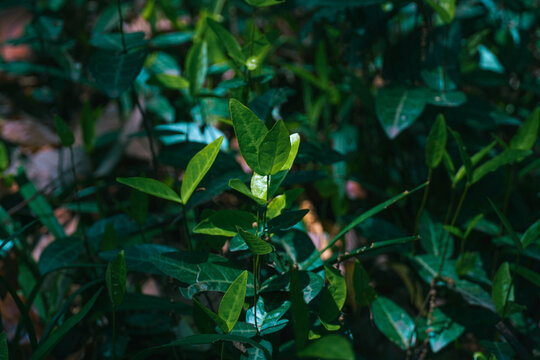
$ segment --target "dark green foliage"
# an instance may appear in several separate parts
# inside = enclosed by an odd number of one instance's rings
[[[467,359],[532,359],[540,353],[539,261],[540,257],[540,144],[538,3],[530,0],[501,1],[445,0],[399,1],[367,0],[224,0],[80,1],[50,0],[0,3],[0,66],[0,304],[4,332],[0,332],[0,359],[94,358],[99,359]],[[3,38],[6,32],[19,34],[17,38]]]

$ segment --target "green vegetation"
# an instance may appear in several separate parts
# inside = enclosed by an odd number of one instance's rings
[[[540,353],[540,264],[540,162],[539,3],[531,0],[392,0],[155,0],[145,1],[23,0],[0,2],[0,317],[0,359],[143,359],[147,358],[180,359],[536,359]]]

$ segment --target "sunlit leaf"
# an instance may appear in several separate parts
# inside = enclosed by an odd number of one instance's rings
[[[200,182],[204,177],[214,162],[219,152],[224,137],[220,137],[206,146],[193,157],[188,164],[183,179],[181,189],[181,197],[183,204],[187,203],[190,197]]]

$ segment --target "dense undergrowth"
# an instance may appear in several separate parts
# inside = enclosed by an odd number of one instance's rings
[[[220,359],[531,359],[540,357],[539,305],[540,213],[539,102],[539,2],[534,0],[429,0],[407,1],[353,0],[276,0],[24,1],[0,2],[0,172],[0,310],[3,328],[0,338],[0,359],[120,359],[125,358]]]

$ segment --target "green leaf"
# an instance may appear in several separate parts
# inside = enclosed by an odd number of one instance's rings
[[[226,292],[229,287],[240,274],[243,270],[238,269],[237,265],[228,261],[224,258],[213,254],[194,252],[176,252],[172,253],[156,254],[148,258],[161,273],[174,278],[189,286],[181,289],[181,294],[190,300],[197,293],[205,291],[213,291]],[[247,296],[251,296],[254,292],[253,283],[253,276],[250,272],[248,275]]]
[[[189,50],[186,58],[185,69],[186,75],[189,82],[191,95],[194,96],[200,92],[203,86],[208,70],[208,51],[207,44],[205,41],[201,41],[194,44]]]
[[[144,64],[146,58],[147,52],[143,50],[137,51],[132,51],[125,53],[118,53],[101,50],[93,54],[90,58],[88,66],[90,72],[102,90],[111,98],[116,98],[129,89],[139,74]]]
[[[521,243],[523,248],[524,249],[535,242],[539,237],[540,239],[540,219],[539,219],[528,228],[522,236],[520,240]]]
[[[65,122],[59,115],[55,115],[54,120],[56,132],[60,139],[61,144],[66,147],[70,147],[74,144],[75,140],[73,133]]]
[[[262,239],[256,235],[246,231],[239,227],[236,228],[238,232],[242,238],[246,243],[251,251],[255,255],[265,255],[271,253],[273,250],[272,246],[267,242]]]
[[[311,342],[302,351],[298,352],[298,356],[302,358],[306,357],[322,359],[347,360],[354,360],[355,357],[351,342],[341,335],[327,335],[319,339]]]
[[[305,348],[308,339],[309,325],[309,309],[303,298],[302,287],[299,276],[299,272],[294,268],[289,270],[290,287],[289,298],[291,302],[292,321],[295,339],[297,352]]]
[[[255,201],[257,204],[262,205],[266,204],[266,201],[257,197],[251,193],[251,190],[244,183],[244,182],[239,179],[232,179],[230,180],[229,181],[229,187],[239,192]]]
[[[540,274],[534,271],[528,269],[524,267],[513,264],[512,263],[511,267],[515,272],[533,284],[540,288]]]
[[[290,139],[288,130],[283,121],[279,120],[266,135],[261,143],[260,143],[258,151],[258,167],[253,170],[262,175],[272,175],[277,173],[287,161],[290,153],[291,147]]]
[[[398,87],[386,88],[380,89],[375,98],[376,113],[381,124],[387,135],[390,139],[394,139],[398,134],[410,126],[420,116],[424,109],[426,104],[424,89],[419,89]]]
[[[236,61],[240,64],[244,64],[246,60],[246,56],[244,55],[240,46],[234,37],[219,23],[213,19],[207,18],[207,22],[209,26],[218,38],[220,41],[220,45],[224,47],[229,57]]]
[[[201,303],[195,298],[191,299],[193,300],[194,304],[204,311],[204,312],[220,329],[226,333],[230,332],[228,330],[227,332],[228,326],[225,322],[220,316],[209,309]]]
[[[280,215],[272,219],[268,223],[268,227],[270,232],[281,230],[286,230],[292,227],[302,220],[309,211],[307,208],[302,210],[290,211],[284,212]]]
[[[511,139],[510,144],[510,149],[521,150],[531,150],[533,147],[537,139],[540,126],[540,107],[536,107],[531,113],[524,123],[520,126],[516,135]]]
[[[282,4],[283,2],[284,4],[285,0],[244,0],[250,5],[256,7],[264,7]]]
[[[83,141],[85,148],[87,152],[91,152],[94,148],[96,136],[96,124],[98,119],[101,114],[101,108],[92,109],[90,104],[86,101],[82,108],[81,119],[81,129]]]
[[[71,329],[76,325],[86,316],[93,306],[101,292],[101,288],[77,313],[68,319],[59,327],[47,337],[44,342],[40,342],[37,348],[30,358],[32,360],[45,360],[54,348]]]
[[[500,211],[492,201],[488,197],[488,200],[490,204],[496,213],[506,230],[509,234],[512,239],[513,240],[516,247],[519,251],[522,251],[523,249],[522,243],[513,229],[509,221],[506,216],[502,213]]]
[[[233,124],[234,130],[238,143],[240,151],[248,166],[252,169],[257,169],[259,166],[259,154],[258,156],[259,146],[268,133],[267,129],[263,122],[248,108],[235,99],[231,99],[229,104],[231,117]]]
[[[473,178],[473,165],[470,157],[467,151],[464,143],[459,133],[451,129],[449,129],[455,140],[458,146],[459,153],[464,167],[466,176],[469,184],[471,183]]]
[[[169,89],[181,90],[189,88],[190,84],[187,79],[181,76],[172,74],[162,73],[155,75],[156,79],[158,80],[160,84]]]
[[[391,341],[403,350],[407,350],[410,346],[410,344],[415,344],[416,334],[414,331],[414,322],[404,310],[388,298],[380,296],[372,304],[372,309],[373,319],[378,329]]]
[[[90,45],[94,46],[103,50],[122,51],[124,48],[123,42],[125,41],[125,45],[127,50],[137,47],[145,46],[148,41],[144,39],[145,33],[140,31],[138,32],[133,32],[121,34],[122,33],[93,33],[89,41]]]
[[[248,271],[243,271],[230,286],[223,297],[220,304],[218,312],[219,317],[224,320],[227,329],[221,329],[226,333],[230,332],[234,327],[239,317],[243,307],[246,294],[246,290],[248,275]]]
[[[116,179],[118,182],[131,187],[135,189],[153,196],[172,201],[182,204],[182,199],[178,195],[178,194],[165,184],[157,180],[149,178],[139,177],[132,177],[128,178],[118,178]]]
[[[364,221],[389,207],[390,206],[395,203],[413,193],[423,188],[427,184],[423,184],[410,191],[405,191],[382,203],[368,210],[357,217],[338,233],[327,246],[316,254],[316,256],[313,256],[304,267],[308,267],[323,253],[349,231]]]
[[[497,143],[498,142],[494,141],[489,144],[476,153],[471,157],[471,162],[474,168],[491,150]],[[458,170],[452,180],[452,186],[454,186],[455,187],[458,182],[465,176],[465,167],[462,165]],[[473,170],[473,174],[474,176],[474,172]]]
[[[437,257],[441,257],[444,250],[444,243],[446,238],[449,237],[448,242],[447,257],[451,256],[453,252],[453,240],[451,236],[446,234],[441,223],[434,223],[431,219],[427,212],[424,212],[421,217],[419,227],[419,233],[421,237],[421,242],[422,246],[427,253],[435,255]]]
[[[8,151],[6,147],[4,142],[0,141],[0,172],[5,170],[8,168],[9,164],[9,158]]]
[[[61,239],[66,237],[64,229],[60,224],[54,213],[53,209],[42,194],[38,192],[33,183],[28,180],[23,172],[19,172],[16,177],[16,180],[19,186],[19,192],[26,202],[27,201],[30,209],[35,216],[39,218],[40,222],[45,226],[56,239]]]
[[[148,211],[149,199],[147,194],[138,190],[134,190],[130,193],[128,214],[138,223],[136,224],[142,225],[145,221]],[[110,227],[114,232],[114,228]],[[107,225],[112,225],[108,224]]]
[[[257,221],[256,216],[248,212],[237,210],[220,210],[200,222],[193,230],[194,233],[211,235],[232,237],[237,234],[237,226],[246,229],[252,228],[252,224]]]
[[[432,169],[436,168],[442,160],[446,146],[447,136],[446,124],[444,116],[440,113],[437,118],[432,127],[427,139],[426,145],[425,156],[425,161],[427,166]]]
[[[454,321],[443,313],[439,308],[435,308],[432,314],[431,321],[428,331],[429,341],[431,348],[434,353],[438,352],[455,340],[465,331],[465,327]]]
[[[369,283],[369,277],[367,272],[358,260],[355,260],[354,264],[353,279],[353,288],[356,302],[361,306],[367,306],[371,304],[378,296],[375,290]]]
[[[329,286],[323,289],[323,294],[319,311],[319,316],[321,320],[327,323],[331,322],[337,317],[345,303],[347,294],[346,282],[344,277],[341,275],[340,271],[329,265],[325,265],[324,267]]]
[[[291,304],[287,299],[283,302],[273,302],[270,304],[264,301],[263,296],[259,296],[257,303],[257,324],[260,334],[263,335],[274,333],[279,331],[289,323],[289,319],[281,319],[289,309]],[[246,311],[246,322],[255,326],[254,307],[252,307]]]
[[[8,347],[6,334],[7,333],[3,332],[1,333],[0,334],[0,360],[9,360]]]
[[[456,0],[425,0],[428,5],[432,7],[435,12],[441,17],[444,22],[448,24],[452,22],[454,18],[455,14],[456,6]]]
[[[270,181],[268,181],[268,177],[255,173],[253,175],[251,181],[251,191],[254,196],[264,200],[265,202],[271,198],[277,191],[279,187],[287,175],[295,159],[299,149],[300,139],[298,134],[290,134],[291,148],[288,159],[278,173],[270,176]],[[268,182],[270,182],[270,191],[268,194]]]
[[[500,266],[495,275],[493,280],[492,295],[493,302],[495,306],[496,311],[503,319],[509,316],[513,313],[522,311],[524,308],[514,302],[514,289],[509,263],[507,261]]]
[[[126,268],[126,262],[124,256],[124,252],[123,250],[118,253],[113,261],[108,264],[105,277],[109,298],[114,307],[118,306],[122,303],[126,290],[126,279],[127,275]]]
[[[271,355],[265,347],[254,340],[245,337],[227,334],[198,334],[179,339],[167,344],[148,348],[136,354],[133,358],[135,360],[145,359],[152,354],[171,347],[186,345],[192,345],[209,344],[221,341],[225,341],[241,343],[245,343],[262,350],[264,353],[267,359],[272,359]]]
[[[475,183],[481,179],[486,175],[491,172],[495,171],[504,165],[517,161],[519,161],[529,155],[532,154],[532,150],[515,150],[509,149],[482,164],[475,169],[473,174],[472,183]]]
[[[84,248],[82,241],[71,238],[62,238],[54,241],[46,247],[39,258],[38,267],[41,274],[44,275],[53,271],[66,267],[66,266],[76,262]]]
[[[193,157],[188,164],[183,179],[181,189],[181,199],[185,205],[200,182],[204,177],[214,162],[219,152],[223,139],[223,135],[206,146]]]

